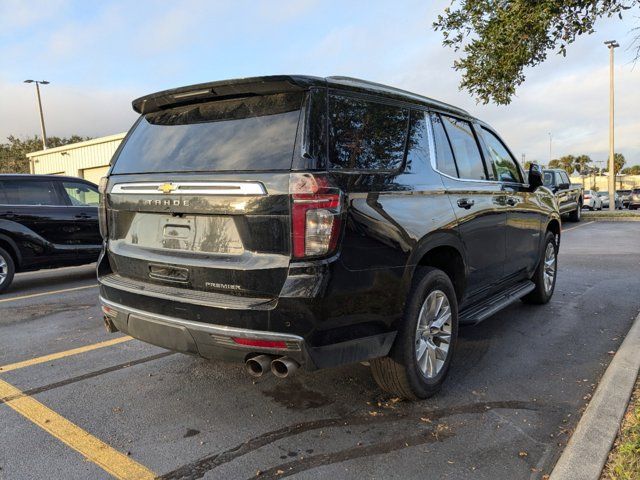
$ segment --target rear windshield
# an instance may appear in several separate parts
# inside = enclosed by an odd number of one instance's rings
[[[290,170],[296,134],[303,97],[303,93],[284,93],[280,94],[250,97],[190,105],[144,115],[139,121],[127,139],[115,162],[112,174],[167,172],[249,170]]]

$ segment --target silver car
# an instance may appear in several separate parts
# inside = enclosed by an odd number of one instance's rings
[[[598,191],[597,194],[602,202],[602,208],[609,208],[610,200],[609,194],[608,191]],[[621,209],[623,208],[622,203],[622,201],[616,192],[615,194],[615,209]]]
[[[593,211],[594,210],[601,210],[603,206],[602,201],[600,197],[596,191],[592,190],[584,190],[583,195],[583,207]]]

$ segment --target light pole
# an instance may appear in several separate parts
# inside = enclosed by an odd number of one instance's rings
[[[30,79],[24,81],[24,83],[35,83],[36,87],[37,98],[39,109],[42,138],[43,150],[47,150],[47,140],[44,119],[39,86],[40,84],[45,85],[49,84],[50,82],[45,80],[37,81]]]
[[[549,163],[551,162],[552,158],[552,133],[550,132],[548,132],[549,138]]]
[[[620,46],[616,40],[610,40],[603,43],[609,48],[610,66],[610,106],[609,129],[609,177],[608,181],[609,201],[609,210],[614,212],[616,207],[615,202],[615,179],[614,128],[614,49]]]

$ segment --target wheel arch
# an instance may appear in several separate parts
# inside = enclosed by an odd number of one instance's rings
[[[450,230],[434,232],[422,239],[414,249],[409,260],[409,265],[406,272],[404,282],[406,294],[410,291],[417,270],[421,267],[428,266],[440,269],[446,273],[452,281],[458,302],[461,302],[466,288],[467,268],[463,244],[458,235]]]
[[[22,257],[19,249],[17,245],[13,239],[4,233],[0,232],[0,247],[4,249],[11,255],[15,265],[16,270],[18,270],[22,263]]]

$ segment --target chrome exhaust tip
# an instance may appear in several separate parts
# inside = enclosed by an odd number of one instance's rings
[[[270,371],[270,366],[273,358],[268,355],[259,355],[254,357],[249,358],[245,363],[245,367],[247,372],[252,376],[257,378]]]
[[[115,325],[110,317],[104,314],[103,319],[105,328],[108,334],[109,333],[115,333],[119,331],[117,327]]]
[[[295,372],[300,366],[296,361],[291,359],[287,357],[281,357],[276,359],[271,362],[271,371],[275,376],[280,378],[284,378],[295,373]]]

